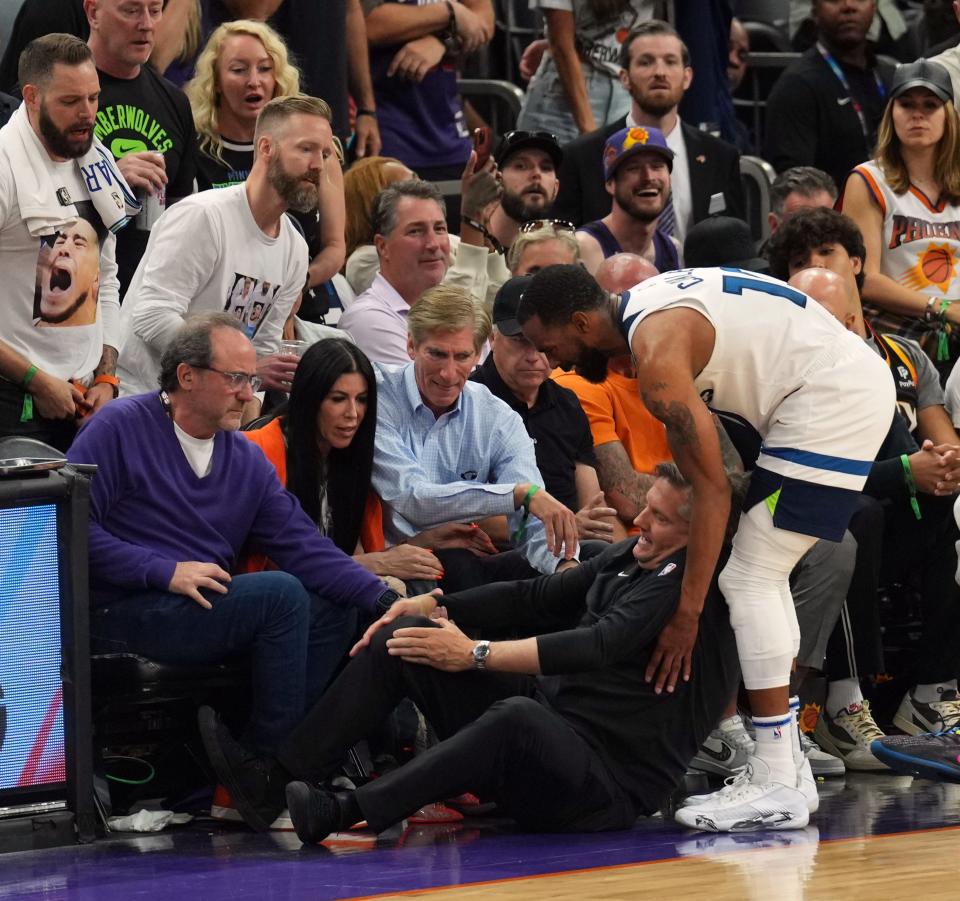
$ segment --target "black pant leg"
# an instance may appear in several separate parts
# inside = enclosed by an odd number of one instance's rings
[[[913,567],[919,567],[923,626],[915,681],[920,684],[931,684],[956,679],[960,670],[960,586],[956,584],[957,558],[956,543],[960,536],[953,513],[954,496],[918,495],[922,518],[918,522],[909,506],[899,505],[888,520],[888,548],[904,562],[913,561]],[[913,539],[904,543],[904,534]]]
[[[430,801],[470,791],[494,799],[525,828],[538,831],[595,831],[628,828],[637,818],[632,805],[593,750],[562,717],[531,697],[512,697],[497,702],[473,722],[393,772],[359,788],[355,797],[370,826],[379,832]]]
[[[884,509],[878,501],[866,495],[861,495],[848,526],[857,543],[856,561],[846,600],[828,642],[825,672],[830,681],[878,674],[884,671],[878,597],[885,524]]]
[[[521,551],[514,549],[487,556],[479,557],[464,549],[440,549],[435,552],[444,567],[444,578],[438,583],[447,594],[497,582],[534,578],[542,575],[527,562]]]
[[[387,653],[386,642],[396,629],[413,626],[436,626],[427,619],[418,617],[403,617],[375,634],[370,645],[349,663],[277,751],[277,758],[293,776],[310,781],[321,781],[336,769],[351,746],[374,731],[403,697],[409,697],[417,704],[440,738],[446,738],[484,713],[492,703],[515,694],[531,694],[536,684],[529,676],[478,672],[445,673],[423,665],[407,663]],[[428,802],[443,796],[435,794]]]

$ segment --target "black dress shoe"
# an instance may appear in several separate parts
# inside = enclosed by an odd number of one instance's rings
[[[236,808],[248,825],[258,832],[266,832],[284,807],[284,789],[289,776],[276,760],[260,756],[239,744],[231,735],[211,707],[204,706],[197,712],[201,737],[206,751],[219,779],[229,792]]]
[[[286,788],[286,800],[291,819],[298,837],[304,844],[316,844],[341,827],[341,806],[335,793],[312,787],[305,782],[297,781],[288,784]]]

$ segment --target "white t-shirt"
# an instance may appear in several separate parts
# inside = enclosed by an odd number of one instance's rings
[[[285,321],[305,283],[308,263],[308,246],[288,217],[281,217],[280,234],[275,239],[264,234],[253,218],[243,184],[199,193],[183,199],[166,211],[152,229],[147,248],[126,294],[121,313],[122,334],[118,370],[124,395],[156,390],[161,354],[188,315],[201,312],[226,311],[242,322],[260,356],[277,352]]]
[[[175,434],[190,466],[198,478],[204,478],[210,471],[215,441],[213,437],[204,439],[191,436],[174,422]]]
[[[119,284],[116,277],[115,238],[104,226],[89,197],[99,186],[96,172],[82,173],[76,161],[54,162],[45,157],[55,194],[51,204],[72,205],[80,216],[48,236],[31,236],[23,220],[17,198],[16,177],[5,153],[0,152],[0,282],[3,296],[0,339],[46,373],[62,379],[87,380],[101,360],[104,343],[116,347],[119,342]]]

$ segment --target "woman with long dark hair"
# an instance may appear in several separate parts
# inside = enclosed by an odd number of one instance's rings
[[[259,445],[278,470],[278,475],[314,522],[337,546],[375,574],[406,580],[438,580],[444,575],[439,559],[424,544],[430,542],[439,547],[455,536],[432,530],[406,543],[385,549],[380,500],[370,488],[376,424],[376,378],[368,357],[354,344],[344,339],[332,338],[316,342],[304,353],[294,377],[288,404],[280,408],[276,417],[260,429],[242,433]],[[470,526],[461,526],[461,531],[470,532]]]

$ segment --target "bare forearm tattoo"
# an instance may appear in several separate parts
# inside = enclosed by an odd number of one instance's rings
[[[601,489],[606,493],[618,492],[636,507],[634,517],[645,505],[646,493],[654,480],[654,476],[638,472],[633,468],[621,441],[613,441],[594,447],[597,462],[597,472]]]
[[[93,375],[115,375],[118,352],[116,349],[108,345],[104,345],[100,362]]]
[[[656,383],[651,389],[642,392],[644,402],[649,412],[664,424],[671,447],[676,449],[697,448],[700,444],[700,440],[693,414],[687,405],[677,400],[665,402],[654,397],[654,393],[663,383]]]

